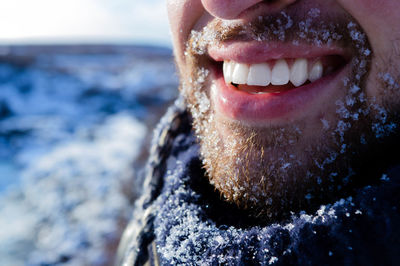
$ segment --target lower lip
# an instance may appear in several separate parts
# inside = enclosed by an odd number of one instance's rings
[[[318,101],[322,103],[326,99],[339,87],[336,81],[346,67],[343,67],[342,69],[322,78],[315,82],[286,91],[276,93],[254,94],[238,90],[232,85],[226,84],[222,73],[218,68],[214,68],[213,71],[216,86],[212,86],[211,96],[216,108],[217,112],[233,120],[255,124],[264,123],[275,124],[291,120],[295,120],[307,114],[312,106],[318,105]]]

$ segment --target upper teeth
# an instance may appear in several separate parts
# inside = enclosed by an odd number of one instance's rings
[[[269,84],[276,85],[284,85],[290,82],[297,87],[303,85],[308,80],[313,82],[321,78],[323,73],[323,66],[320,60],[310,63],[307,59],[301,58],[297,58],[290,67],[285,59],[281,59],[276,61],[271,69],[271,63],[248,64],[233,62],[235,61],[224,61],[223,68],[224,77],[226,83],[245,84],[253,86],[268,86]]]

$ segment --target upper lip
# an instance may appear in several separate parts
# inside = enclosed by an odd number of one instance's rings
[[[217,85],[214,89],[211,89],[211,96],[218,112],[224,114],[226,117],[248,123],[251,125],[263,125],[258,122],[275,123],[286,123],[287,119],[299,119],[311,114],[312,109],[310,106],[319,106],[322,108],[318,102],[323,103],[335,93],[337,93],[338,75],[342,75],[348,71],[349,62],[353,56],[350,48],[345,48],[339,45],[326,45],[314,46],[310,44],[303,43],[295,44],[292,42],[277,42],[239,41],[237,40],[220,43],[210,44],[207,48],[207,52],[213,71],[213,77]],[[267,62],[271,60],[294,58],[313,58],[329,56],[331,55],[343,57],[347,63],[342,64],[335,73],[322,78],[319,81],[277,94],[272,93],[260,94],[255,95],[235,89],[223,82],[222,69],[222,61],[231,60],[241,63],[252,64]]]
[[[342,47],[333,45],[324,45],[316,46],[308,44],[297,43],[297,44],[292,43],[270,42],[246,41],[231,41],[220,44],[208,45],[208,54],[212,60],[219,62],[226,60],[232,60],[236,62],[252,64],[265,62],[271,60],[290,58],[313,58],[331,55],[337,55],[342,57],[347,60],[349,59],[351,54],[350,51]]]

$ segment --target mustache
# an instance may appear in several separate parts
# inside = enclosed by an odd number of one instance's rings
[[[260,15],[247,22],[235,21],[226,21],[217,19],[211,22],[200,31],[192,31],[187,47],[198,54],[203,54],[210,43],[219,44],[235,41],[248,42],[248,41],[293,43],[294,44],[307,44],[319,46],[326,45],[333,45],[351,48],[354,53],[358,53],[361,48],[369,46],[367,38],[360,25],[349,15],[343,14],[339,15],[321,14],[319,10],[313,9],[301,12],[292,9],[287,11],[274,14]]]

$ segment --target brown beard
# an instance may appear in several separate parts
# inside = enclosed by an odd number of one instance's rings
[[[289,218],[291,213],[303,210],[308,212],[316,210],[320,205],[351,195],[356,187],[366,184],[370,184],[376,180],[375,172],[380,172],[380,168],[369,169],[365,166],[380,159],[379,165],[383,167],[388,162],[383,156],[388,151],[382,146],[397,134],[398,106],[378,105],[374,99],[367,97],[365,86],[371,61],[370,46],[360,26],[349,17],[344,17],[329,23],[304,16],[300,17],[295,13],[288,14],[269,15],[245,25],[225,26],[219,21],[209,25],[201,32],[194,32],[188,44],[186,54],[186,68],[190,71],[183,76],[181,88],[193,117],[195,131],[201,146],[201,156],[210,181],[226,200],[234,202],[241,208],[249,210],[252,215],[273,221]],[[221,42],[229,40],[247,40],[255,39],[289,42],[298,39],[316,45],[334,42],[343,45],[351,45],[353,51],[352,72],[343,83],[344,98],[337,100],[337,109],[332,111],[329,121],[321,121],[319,128],[315,129],[312,139],[305,139],[302,133],[311,130],[307,121],[298,121],[285,126],[277,127],[253,128],[237,122],[217,120],[210,98],[210,89],[212,85],[208,79],[207,61],[204,56],[206,46],[211,42]],[[229,136],[221,136],[220,128],[230,132]],[[333,36],[342,36],[339,38],[325,38],[327,30]],[[290,20],[295,22],[288,28]]]

